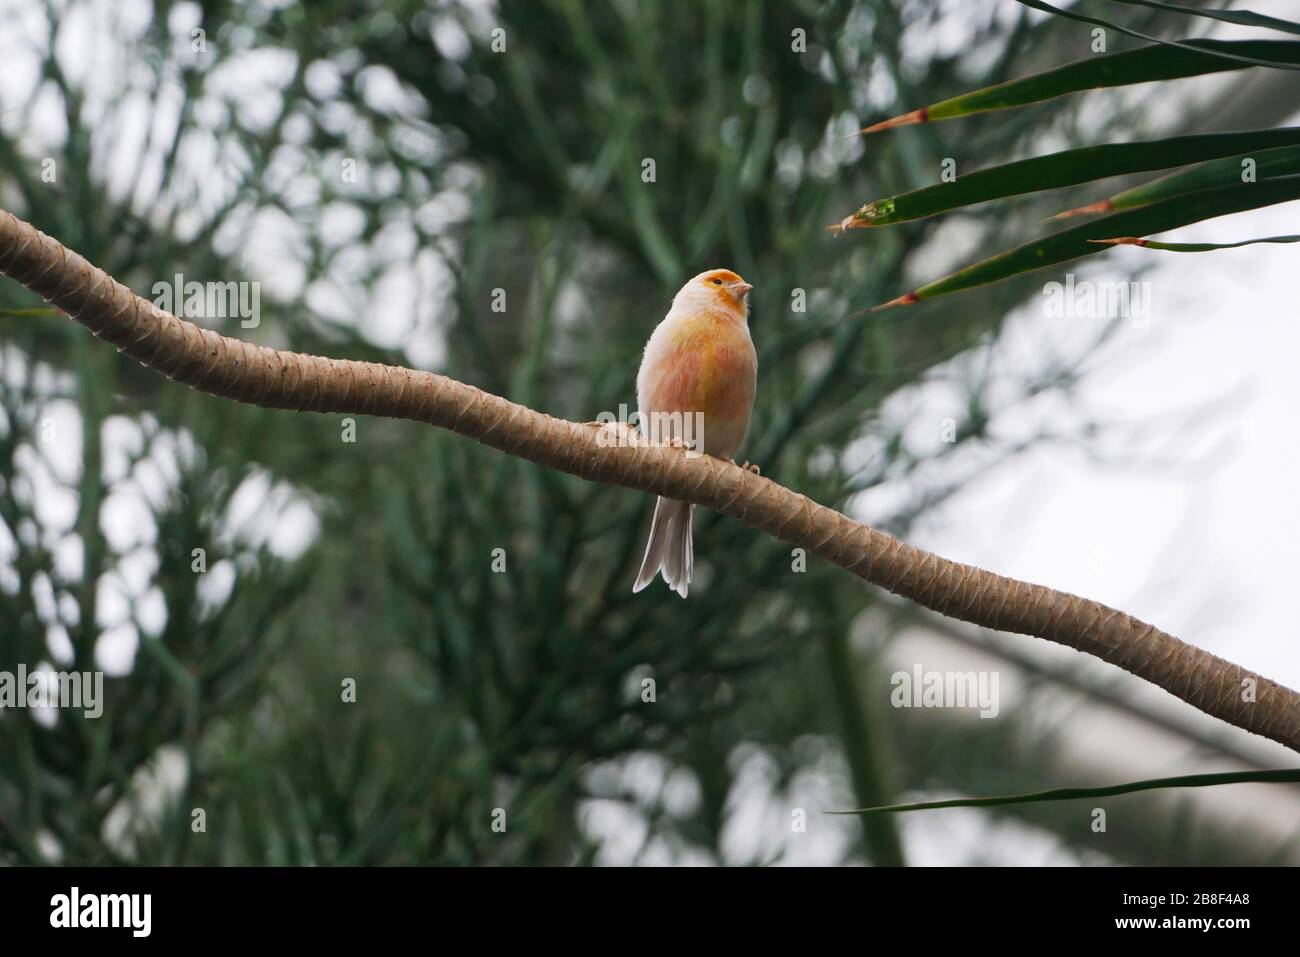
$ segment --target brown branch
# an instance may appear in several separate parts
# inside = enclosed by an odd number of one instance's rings
[[[691,457],[676,449],[607,441],[613,434],[598,427],[557,419],[440,375],[396,367],[285,352],[225,337],[165,313],[35,228],[0,209],[0,272],[16,279],[129,356],[171,378],[217,396],[266,407],[319,412],[365,414],[420,421],[443,427],[498,449],[583,478],[663,495],[714,509],[833,562],[872,583],[947,616],[994,629],[1036,636],[1097,656],[1155,684],[1206,713],[1300,751],[1300,694],[1194,647],[1124,613],[1090,600],[946,560],[911,546],[744,469],[707,456]]]

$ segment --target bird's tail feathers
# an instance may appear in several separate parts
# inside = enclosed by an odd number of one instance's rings
[[[660,571],[668,586],[685,599],[693,570],[692,514],[693,506],[689,503],[658,497],[644,558],[633,589],[634,593],[642,591]]]

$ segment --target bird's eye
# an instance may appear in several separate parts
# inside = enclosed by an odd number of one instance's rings
[[[721,285],[722,283],[721,279],[715,278],[711,281],[716,285]]]

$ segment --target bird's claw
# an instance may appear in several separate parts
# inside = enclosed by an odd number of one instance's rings
[[[761,476],[761,472],[759,466],[746,461],[741,467],[747,471],[751,472],[757,476]],[[737,464],[735,459],[731,459],[731,464]]]

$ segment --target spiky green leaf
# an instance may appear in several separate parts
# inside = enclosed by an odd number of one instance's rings
[[[1300,173],[1300,147],[1281,147],[1256,153],[1205,162],[1121,192],[1105,199],[1057,214],[1056,219],[1136,208],[1171,197],[1246,181],[1247,160],[1254,164],[1248,169],[1256,181]]]
[[[869,202],[840,224],[843,229],[885,225],[927,217],[957,208],[1006,197],[1074,185],[1106,177],[1181,166],[1195,162],[1290,146],[1295,157],[1300,157],[1300,126],[1278,129],[1256,130],[1174,137],[1142,143],[1107,144],[1068,150],[960,175],[954,182],[937,184],[913,191]],[[1239,181],[1240,163],[1230,166],[1232,177]],[[1212,184],[1223,185],[1231,180],[1224,176]]]
[[[1106,19],[1090,16],[1073,9],[1064,9],[1053,6],[1043,0],[1016,0],[1022,5],[1069,19],[1102,27],[1136,38],[1167,45],[1175,48],[1192,50],[1197,48],[1196,42],[1165,39],[1133,29]],[[1258,66],[1294,70],[1300,69],[1300,65],[1284,61],[1279,61],[1233,52],[1219,54],[1249,66]]]
[[[1089,241],[1101,245],[1129,245],[1154,250],[1195,253],[1237,248],[1258,244],[1287,244],[1300,242],[1300,234],[1252,239],[1230,243],[1171,243],[1130,236]]]
[[[1105,248],[1090,241],[1109,237],[1148,235],[1228,214],[1300,199],[1300,174],[1255,183],[1239,184],[1176,197],[1086,223],[1020,246],[962,269],[876,308],[910,304],[920,300],[956,292],[1097,253]]]
[[[1175,12],[1246,26],[1272,29],[1293,34],[1300,35],[1300,23],[1281,19],[1248,11],[1193,8],[1160,0],[1110,0],[1113,2]]]
[[[1061,788],[1015,795],[975,798],[967,798],[863,808],[845,811],[827,812],[834,814],[876,814],[952,808],[989,807],[1006,805],[1108,797],[1151,790],[1218,786],[1237,783],[1300,783],[1300,769],[1280,769],[1274,770],[1217,773],[1159,778],[1102,787]]]
[[[1177,46],[1161,43],[1125,52],[1095,56],[1041,73],[969,92],[878,123],[863,129],[864,134],[896,127],[956,118],[988,111],[1022,106],[1085,90],[1109,88],[1237,70],[1264,63],[1287,65],[1300,69],[1300,41],[1282,40],[1188,40]]]

